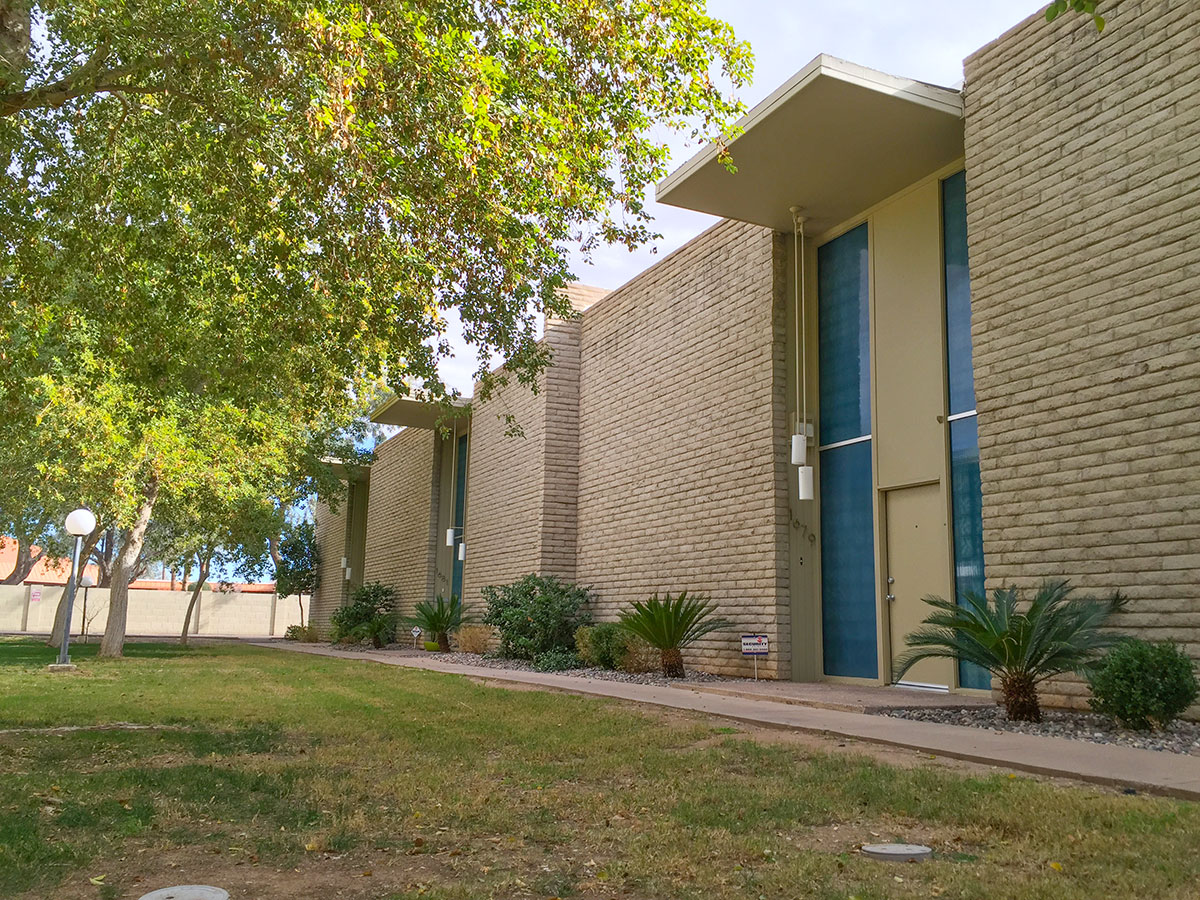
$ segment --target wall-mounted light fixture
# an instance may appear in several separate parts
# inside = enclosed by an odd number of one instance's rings
[[[466,547],[465,542],[459,544],[458,548],[457,557],[459,561],[465,560],[466,551]]]
[[[807,452],[809,439],[815,437],[807,412],[807,367],[805,255],[804,229],[805,217],[801,215],[801,208],[794,206],[790,208],[794,229],[795,337],[796,348],[795,352],[796,366],[795,380],[797,393],[795,406],[797,419],[791,441],[791,460],[798,472],[798,498],[803,501],[814,500],[814,469],[808,463]]]

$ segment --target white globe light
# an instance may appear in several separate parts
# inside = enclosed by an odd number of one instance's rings
[[[85,573],[80,580],[80,586],[88,588],[95,586],[95,579],[90,575]]]
[[[81,508],[73,511],[66,518],[65,525],[67,532],[74,536],[81,537],[92,533],[96,527],[96,519],[94,514],[89,510]]]

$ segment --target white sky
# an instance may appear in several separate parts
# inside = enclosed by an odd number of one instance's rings
[[[708,0],[709,13],[730,23],[740,39],[750,41],[755,57],[754,82],[740,93],[748,109],[756,104],[818,54],[826,53],[898,76],[954,87],[962,80],[962,59],[1042,7],[1040,0],[794,0]],[[633,253],[622,247],[606,247],[594,252],[591,266],[575,258],[574,271],[581,283],[617,288],[716,221],[715,217],[655,204],[651,188],[649,208],[662,239]],[[443,362],[442,375],[450,386],[470,395],[475,361],[473,354],[461,351],[455,359]],[[677,139],[672,141],[672,170],[698,151]],[[454,346],[465,349],[457,339]]]

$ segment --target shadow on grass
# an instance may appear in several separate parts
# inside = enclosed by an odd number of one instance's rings
[[[43,638],[13,638],[0,640],[0,667],[37,667],[49,665],[57,660],[58,648],[47,646]],[[186,648],[160,643],[125,643],[124,654],[127,658],[164,659],[185,656],[192,652],[194,648]],[[69,653],[73,662],[95,659],[98,653],[99,641],[85,644],[72,642]]]

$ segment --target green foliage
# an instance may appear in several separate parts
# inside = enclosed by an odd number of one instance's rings
[[[620,614],[620,626],[659,650],[679,650],[712,632],[732,627],[732,622],[714,616],[718,606],[704,596],[692,594],[685,590],[675,597],[667,594],[660,598],[657,593],[644,603],[636,601],[632,603],[632,610]]]
[[[462,603],[459,597],[452,595],[448,602],[440,594],[435,602],[421,601],[416,604],[413,614],[402,619],[405,624],[418,626],[425,632],[432,635],[443,652],[449,652],[449,635],[468,620],[464,615]]]
[[[724,619],[713,617],[718,606],[706,597],[689,593],[685,589],[676,598],[667,593],[661,599],[656,592],[646,603],[634,601],[631,610],[620,613],[620,626],[632,635],[642,640],[660,652],[663,674],[669,677],[681,677],[685,674],[680,650],[709,633],[731,627],[732,623]]]
[[[334,642],[370,640],[374,646],[381,647],[394,640],[396,629],[396,593],[391,587],[378,582],[361,585],[352,593],[348,604],[334,611],[331,616],[331,637]]]
[[[315,643],[319,641],[319,635],[315,626],[294,624],[287,627],[284,637],[287,640],[309,643]]]
[[[1053,21],[1068,10],[1091,16],[1098,32],[1103,31],[1106,23],[1104,18],[1097,11],[1100,4],[1097,0],[1052,0],[1045,13],[1047,21]],[[1116,0],[1112,0],[1115,4]]]
[[[1040,720],[1036,685],[1047,678],[1067,672],[1085,673],[1102,651],[1116,644],[1120,636],[1100,630],[1110,616],[1124,605],[1124,598],[1116,593],[1106,599],[1071,597],[1071,589],[1065,581],[1044,581],[1024,612],[1021,592],[1014,588],[996,589],[990,604],[983,595],[965,594],[961,605],[933,596],[924,600],[934,610],[924,621],[924,626],[905,637],[910,649],[894,661],[894,680],[899,680],[915,663],[928,658],[946,658],[969,661],[986,669],[999,679],[1010,717],[1020,720]]]
[[[579,668],[581,663],[580,657],[572,650],[556,648],[538,654],[534,657],[533,666],[536,671],[543,672],[549,672],[562,671]]]
[[[1153,643],[1137,639],[1127,639],[1115,646],[1094,668],[1089,677],[1092,694],[1090,704],[1096,712],[1113,717],[1129,728],[1140,730],[1166,727],[1195,702],[1200,691],[1193,661],[1185,652],[1171,642]]]
[[[458,320],[480,360],[481,397],[496,381],[488,362],[499,353],[513,377],[531,384],[550,357],[538,340],[539,312],[568,316],[569,254],[608,241],[634,246],[652,238],[644,190],[667,172],[669,130],[724,144],[742,107],[731,94],[752,72],[749,48],[699,4],[637,0],[582,4],[549,0],[461,2],[236,0],[65,2],[36,0],[0,6],[0,472],[29,471],[22,459],[38,463],[36,496],[16,498],[21,516],[57,521],[56,504],[87,502],[107,524],[132,534],[126,558],[138,558],[141,538],[131,526],[175,495],[228,498],[248,490],[287,505],[316,479],[331,480],[327,456],[355,460],[350,429],[383,389],[446,398],[437,362],[451,352],[447,331]],[[9,453],[14,434],[28,439]]]
[[[627,655],[631,636],[619,623],[602,623],[592,626],[585,626],[578,629],[575,634],[576,649],[579,655],[588,665],[611,669],[621,668]]]
[[[278,542],[278,560],[275,573],[276,591],[280,596],[312,594],[317,586],[320,561],[320,553],[316,541],[314,524],[310,520],[286,525]]]
[[[532,660],[551,650],[573,651],[575,630],[591,620],[586,608],[591,599],[591,589],[562,581],[555,577],[531,574],[511,584],[485,587],[481,593],[488,606],[483,621],[497,628],[500,640],[499,653],[505,657]]]

